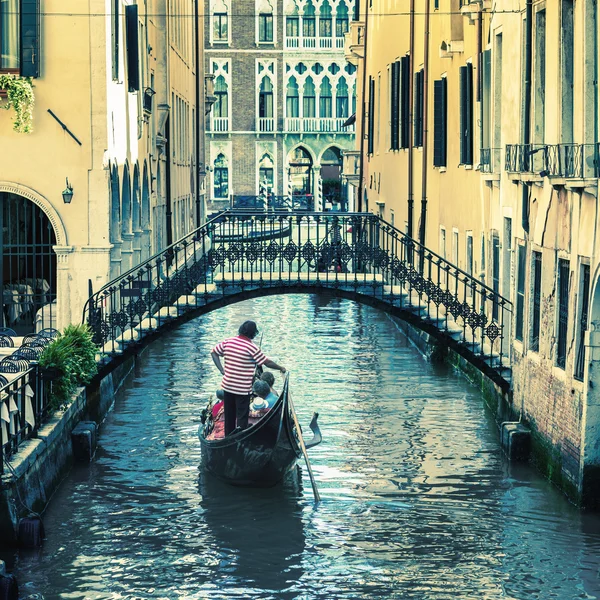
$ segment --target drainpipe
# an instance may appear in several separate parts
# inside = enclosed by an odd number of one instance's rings
[[[199,0],[195,0],[194,7],[195,52],[196,82],[195,90],[196,102],[195,145],[195,152],[196,156],[195,165],[196,227],[200,227],[202,223],[202,213],[200,197],[201,175],[200,161],[201,149],[201,119],[205,119],[204,110],[200,108],[203,104],[201,98],[203,79],[203,70],[200,63],[200,42],[199,19]]]
[[[365,15],[364,38],[364,51],[362,81],[362,110],[361,119],[360,142],[360,155],[359,178],[359,188],[357,198],[357,211],[362,213],[363,207],[363,197],[364,157],[364,137],[366,116],[366,88],[367,66],[367,55],[368,49],[367,45],[368,37],[368,17],[369,13],[368,6],[368,0],[365,0]],[[369,107],[369,113],[370,119],[372,107]],[[361,0],[355,0],[358,2]]]
[[[410,0],[410,17],[409,40],[409,119],[408,154],[408,212],[408,229],[407,234],[411,239],[413,236],[413,207],[414,203],[413,194],[413,98],[414,60],[413,58],[414,54],[415,0]]]
[[[430,24],[430,0],[426,0],[425,20],[423,80],[422,129],[423,130],[422,137],[423,142],[422,153],[422,193],[419,241],[422,246],[425,246],[426,228],[427,196],[427,184],[428,164],[427,160],[428,154],[428,75]],[[425,258],[421,255],[421,261]]]
[[[526,7],[526,24],[525,57],[525,85],[523,139],[523,143],[526,145],[530,144],[531,138],[530,126],[531,114],[532,63],[532,35],[533,21],[532,23],[533,11],[532,0],[527,0]],[[529,190],[527,185],[522,185],[522,226],[525,232],[529,233]],[[528,155],[527,160],[527,166],[530,159]]]

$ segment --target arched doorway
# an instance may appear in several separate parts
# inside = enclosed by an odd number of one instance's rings
[[[346,196],[344,187],[341,180],[342,162],[342,157],[339,148],[335,147],[329,147],[323,154],[321,160],[321,168],[320,172],[322,191],[322,199],[323,207],[327,210],[346,210]]]
[[[20,335],[45,328],[56,326],[56,276],[57,266],[56,255],[53,248],[57,243],[55,231],[48,217],[41,208],[26,198],[15,193],[0,191],[0,248],[2,255],[0,266],[0,279],[2,286],[3,309],[2,314],[2,326],[11,328]]]
[[[141,224],[141,190],[139,166],[136,162],[134,169],[132,197],[132,232],[134,236],[133,241],[133,266],[138,265],[141,261],[141,237],[142,233]]]
[[[142,182],[141,216],[142,238],[142,260],[148,259],[151,255],[151,243],[150,238],[151,226],[150,203],[150,194],[148,164],[144,162]]]
[[[121,273],[125,273],[133,267],[133,245],[132,222],[132,205],[131,184],[128,164],[126,163],[123,169],[121,197],[121,236],[122,240],[121,253]]]
[[[312,179],[313,160],[309,152],[304,147],[297,147],[290,153],[289,168],[289,187],[292,198],[292,208],[297,209],[314,210],[313,184]]]

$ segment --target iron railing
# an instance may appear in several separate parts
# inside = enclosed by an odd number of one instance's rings
[[[310,195],[277,196],[272,194],[267,195],[234,195],[232,199],[232,208],[236,210],[266,211],[275,210],[273,211],[314,210],[314,197]]]
[[[108,284],[88,300],[82,317],[90,326],[103,356],[109,357],[180,315],[200,309],[234,294],[271,288],[299,291],[306,287],[321,289],[329,288],[372,299],[401,311],[408,318],[418,319],[457,343],[482,367],[501,375],[509,350],[508,330],[512,306],[510,302],[476,279],[373,214],[363,213],[276,213],[232,211],[223,213],[161,252]]]
[[[480,148],[480,171],[483,173],[497,173],[500,171],[501,159],[501,149],[497,148]]]
[[[0,382],[4,383],[0,389],[0,410],[2,414],[0,418],[0,475],[4,474],[4,459],[9,460],[11,456],[17,453],[19,446],[22,442],[36,435],[40,425],[46,418],[48,409],[46,391],[49,384],[43,381],[38,375],[38,367],[34,366],[18,374],[16,378],[8,383],[6,375],[0,375]]]

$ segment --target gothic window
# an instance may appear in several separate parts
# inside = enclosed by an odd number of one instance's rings
[[[271,80],[267,77],[263,77],[260,87],[259,96],[259,118],[273,118],[273,86]]]
[[[316,107],[315,86],[313,81],[311,77],[308,77],[305,82],[303,90],[303,118],[314,118],[316,115]]]
[[[345,3],[341,1],[337,8],[336,15],[336,38],[344,37],[344,35],[349,29],[348,9]]]
[[[228,187],[229,180],[228,165],[227,160],[223,154],[219,154],[214,163],[214,175],[213,179],[214,195],[215,198],[227,198],[229,193],[229,185]]]
[[[323,38],[328,37],[328,38],[332,37],[332,11],[328,1],[325,0],[321,6],[320,12],[319,29],[319,35]]]
[[[316,27],[315,8],[311,1],[309,1],[306,6],[304,11],[303,22],[303,37],[308,38],[316,36]]]
[[[259,189],[261,194],[269,194],[273,191],[274,183],[274,167],[272,159],[268,154],[264,154],[260,162],[259,169]]]
[[[286,116],[289,118],[295,118],[299,117],[299,90],[298,85],[296,79],[292,76],[289,81],[287,86],[286,95]]]
[[[337,83],[336,92],[336,118],[348,118],[348,87],[345,78],[341,77]]]
[[[215,85],[215,93],[217,100],[212,110],[213,117],[221,118],[228,117],[228,87],[224,77],[221,75],[216,78]]]
[[[299,20],[298,16],[286,16],[286,37],[299,37]]]
[[[215,12],[213,15],[213,40],[216,42],[228,42],[228,16],[226,12]]]
[[[328,77],[325,77],[322,82],[320,88],[320,93],[319,114],[321,118],[332,118],[332,90],[330,82]]]
[[[273,42],[274,39],[273,34],[273,13],[263,13],[261,12],[258,17],[259,21],[259,42],[266,43]]]

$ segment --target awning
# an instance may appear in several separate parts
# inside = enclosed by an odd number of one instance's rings
[[[342,127],[347,127],[354,124],[356,121],[356,113],[353,113],[342,125]]]

